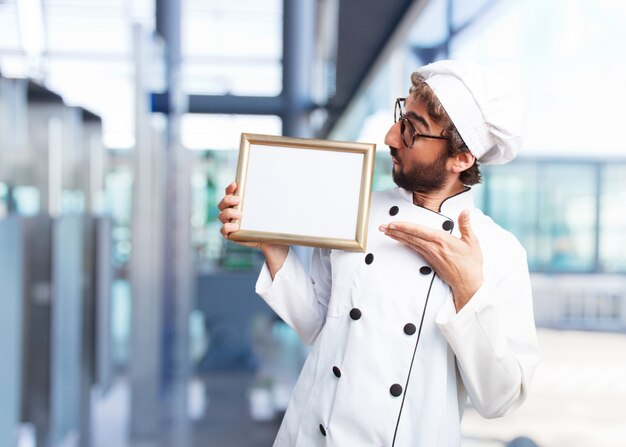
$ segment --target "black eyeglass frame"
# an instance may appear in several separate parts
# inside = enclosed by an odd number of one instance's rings
[[[412,148],[415,142],[416,137],[420,137],[434,139],[445,140],[449,140],[449,138],[444,136],[440,136],[434,135],[424,134],[417,131],[409,119],[403,112],[402,103],[405,103],[406,98],[397,98],[395,103],[394,112],[394,123],[400,121],[400,125],[401,137],[403,143],[408,149]],[[408,126],[411,131],[411,141],[409,145],[405,140],[404,136],[405,126]]]

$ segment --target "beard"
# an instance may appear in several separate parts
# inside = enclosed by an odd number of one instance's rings
[[[412,166],[407,166],[406,161],[398,162],[401,164],[392,166],[393,181],[400,187],[409,191],[421,193],[429,193],[441,189],[445,184],[447,177],[446,163],[449,157],[447,151],[443,151],[441,155],[431,163],[427,164],[422,164],[416,163]],[[391,148],[391,154],[397,161],[397,149]]]

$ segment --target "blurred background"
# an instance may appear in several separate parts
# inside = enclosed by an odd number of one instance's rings
[[[626,5],[616,0],[11,0],[0,0],[0,394],[0,447],[112,446],[117,447],[268,446],[272,443],[307,351],[295,335],[254,293],[254,283],[262,262],[261,253],[221,240],[216,207],[226,185],[234,178],[241,132],[377,142],[374,189],[391,188],[391,163],[382,137],[393,122],[393,100],[408,93],[410,73],[420,65],[443,58],[474,59],[510,76],[523,89],[527,104],[525,150],[511,165],[483,169],[484,183],[475,189],[480,205],[496,222],[516,234],[528,251],[542,359],[527,403],[512,416],[484,421],[469,405],[463,421],[464,446],[624,446],[626,431],[626,144],[620,133],[626,120]],[[306,263],[309,248],[297,251]]]

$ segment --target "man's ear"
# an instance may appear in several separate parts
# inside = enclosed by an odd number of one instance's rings
[[[469,151],[465,151],[456,154],[450,157],[449,162],[449,169],[454,173],[460,173],[470,168],[474,163],[476,159]]]

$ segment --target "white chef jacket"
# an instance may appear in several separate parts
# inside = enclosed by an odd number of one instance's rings
[[[447,447],[460,445],[460,423],[468,394],[479,413],[488,418],[504,415],[519,406],[525,400],[538,357],[530,284],[525,251],[514,236],[500,227],[475,207],[470,189],[444,200],[439,213],[414,205],[411,191],[397,188],[372,195],[366,254],[315,248],[309,275],[291,250],[273,281],[266,264],[262,269],[255,289],[281,318],[295,329],[303,341],[312,347],[293,393],[274,445],[293,447],[323,446],[352,447]],[[379,231],[379,225],[395,221],[408,221],[461,236],[457,228],[458,215],[465,208],[470,208],[471,225],[480,242],[483,258],[484,284],[457,314],[451,291],[420,255]]]

